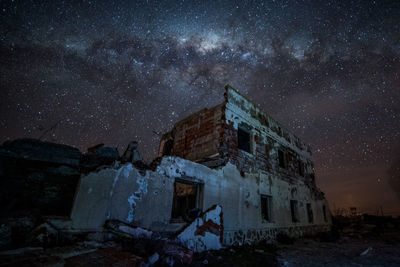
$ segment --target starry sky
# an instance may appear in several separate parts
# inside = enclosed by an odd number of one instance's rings
[[[205,107],[211,107],[223,101],[224,85],[229,84],[253,101],[270,115],[312,147],[317,183],[326,194],[332,210],[354,206],[360,210],[375,214],[382,206],[383,213],[400,214],[400,1],[219,1],[135,1],[131,0],[111,1],[0,1],[0,142],[10,139],[29,137],[76,146],[82,151],[99,143],[118,147],[121,153],[132,139],[139,141],[139,149],[148,161],[155,157],[161,133],[169,131],[175,122]]]

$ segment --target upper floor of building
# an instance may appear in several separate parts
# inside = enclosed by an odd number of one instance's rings
[[[217,167],[230,162],[235,165],[244,174],[262,171],[292,182],[303,182],[310,185],[315,185],[314,173],[310,147],[304,143],[296,136],[288,131],[272,118],[232,87],[228,85],[225,86],[224,101],[220,104],[209,109],[205,108],[176,123],[171,131],[163,135],[159,149],[159,156],[170,155],[177,156],[212,167]]]

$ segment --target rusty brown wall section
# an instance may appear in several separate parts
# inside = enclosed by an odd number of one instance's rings
[[[209,109],[204,109],[175,124],[174,128],[175,132],[173,150],[172,154],[192,161],[199,161],[205,158],[213,156],[218,158],[219,147],[222,140],[223,131],[224,105],[222,104]]]

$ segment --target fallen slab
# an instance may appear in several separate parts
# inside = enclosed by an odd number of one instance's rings
[[[110,230],[117,234],[128,237],[139,239],[143,238],[146,239],[151,239],[153,232],[149,230],[139,227],[135,226],[122,222],[118,220],[107,220],[105,224],[105,228]]]
[[[208,250],[218,250],[222,248],[223,234],[223,226],[222,207],[219,205],[214,205],[209,209],[200,217],[196,218],[193,222],[187,225],[179,232],[175,239],[175,241],[179,243],[185,247],[190,249],[196,252],[202,252]]]

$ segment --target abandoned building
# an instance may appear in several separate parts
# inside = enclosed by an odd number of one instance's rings
[[[163,135],[159,148],[160,164],[154,169],[140,170],[130,163],[104,168],[81,177],[77,190],[71,215],[73,229],[84,231],[100,231],[106,220],[115,219],[127,222],[154,231],[165,233],[175,233],[201,213],[213,206],[222,207],[223,226],[221,240],[224,245],[251,243],[264,239],[274,239],[279,232],[284,232],[293,237],[330,230],[331,217],[325,196],[316,186],[310,147],[302,142],[230,86],[225,86],[224,102],[210,109],[204,109],[176,123],[171,131]],[[218,248],[217,244],[207,248]]]

